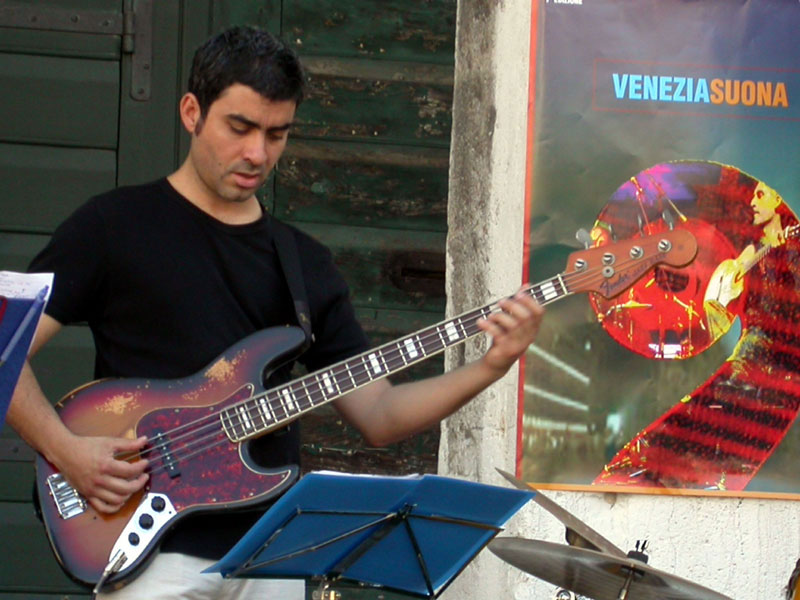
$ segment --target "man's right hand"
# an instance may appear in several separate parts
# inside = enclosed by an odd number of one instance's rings
[[[60,444],[51,457],[53,464],[98,512],[111,513],[118,511],[133,494],[142,489],[148,479],[146,471],[148,460],[138,459],[133,462],[126,460],[135,457],[147,442],[146,436],[133,440],[122,438],[80,436],[70,433],[69,443]]]

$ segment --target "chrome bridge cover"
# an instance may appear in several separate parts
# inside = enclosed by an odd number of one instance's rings
[[[47,477],[46,481],[57,508],[60,517],[65,520],[79,515],[85,511],[87,504],[83,497],[72,487],[60,473],[55,473]]]

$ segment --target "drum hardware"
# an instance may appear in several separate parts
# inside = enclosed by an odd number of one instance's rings
[[[534,501],[565,524],[567,546],[543,541],[518,538],[497,538],[488,545],[490,550],[506,562],[538,578],[558,586],[553,600],[732,600],[726,596],[682,578],[648,566],[648,540],[638,540],[633,550],[626,553],[561,506],[528,484],[506,472],[495,469],[517,488],[535,491]]]

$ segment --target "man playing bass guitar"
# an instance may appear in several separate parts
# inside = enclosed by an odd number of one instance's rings
[[[90,199],[58,228],[47,247],[33,260],[30,271],[55,273],[53,294],[34,338],[33,353],[49,341],[64,324],[87,321],[96,343],[96,378],[183,378],[202,369],[229,347],[261,329],[299,322],[276,244],[278,229],[289,229],[299,260],[314,340],[299,359],[311,372],[369,349],[348,298],[348,288],[334,266],[330,252],[307,235],[277,222],[258,201],[256,193],[280,158],[304,91],[304,74],[295,53],[270,34],[244,27],[225,31],[206,42],[195,54],[187,92],[179,102],[179,116],[192,139],[187,158],[173,174],[151,183],[121,188]],[[544,310],[530,297],[521,294],[500,303],[500,309],[480,321],[479,327],[493,338],[491,347],[481,359],[440,376],[394,387],[382,377],[335,400],[335,407],[372,445],[384,445],[426,429],[453,412],[506,373],[534,339]],[[81,436],[69,430],[43,394],[29,365],[25,366],[7,415],[10,425],[55,468],[97,512],[111,515],[147,485],[148,459],[128,462],[118,457],[138,453],[148,441],[143,438]],[[169,532],[153,562],[125,588],[97,595],[104,598],[177,598],[194,588],[193,598],[288,597],[270,581],[228,580],[199,572],[225,553],[261,513],[221,512],[188,517]],[[250,441],[250,453],[256,462],[270,466],[299,462],[297,426],[291,425]],[[289,366],[282,366],[271,380],[274,385],[288,381]]]

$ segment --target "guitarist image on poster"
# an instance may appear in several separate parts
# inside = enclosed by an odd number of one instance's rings
[[[744,290],[745,276],[749,270],[758,264],[771,249],[781,245],[786,241],[785,232],[781,225],[781,217],[776,210],[782,203],[782,198],[777,192],[760,181],[756,187],[750,204],[753,210],[753,225],[763,227],[763,234],[759,249],[753,244],[748,244],[738,257],[721,262],[711,276],[704,297],[704,306],[710,330],[715,338],[725,334],[736,315],[728,309],[731,302],[741,297]]]
[[[70,573],[74,578],[100,588],[97,598],[305,598],[302,581],[226,579],[200,572],[223,555],[265,510],[269,501],[296,479],[300,448],[296,422],[252,436],[264,423],[300,412],[297,397],[287,392],[277,404],[267,406],[263,396],[249,397],[260,404],[255,412],[245,412],[239,405],[211,421],[222,431],[220,448],[197,447],[197,460],[175,460],[180,440],[162,444],[160,435],[138,435],[148,418],[168,425],[184,411],[209,414],[208,392],[227,390],[215,401],[250,393],[264,383],[240,376],[248,366],[260,376],[269,360],[276,359],[268,387],[287,384],[294,355],[312,373],[370,349],[329,251],[317,241],[269,215],[255,195],[283,153],[304,89],[304,72],[294,52],[269,33],[239,26],[212,37],[195,53],[187,92],[179,102],[179,116],[191,139],[188,155],[177,171],[157,181],[117,189],[90,199],[58,228],[47,246],[32,262],[29,271],[55,273],[52,295],[33,342],[33,354],[68,323],[87,322],[96,346],[95,377],[112,378],[74,391],[57,412],[43,394],[29,365],[25,366],[10,407],[8,422],[40,455],[36,474],[48,468],[52,494],[38,489],[43,512],[52,511],[53,497],[71,496],[53,519],[53,527],[69,526],[91,512],[91,526],[105,525],[124,512],[126,524],[140,497],[160,477],[171,493],[152,498],[153,511],[167,512],[169,500],[182,517],[158,540],[133,577],[119,580],[106,552],[100,572]],[[431,427],[503,376],[534,340],[544,311],[532,295],[520,293],[496,303],[497,309],[472,323],[492,338],[491,346],[480,359],[439,376],[394,386],[383,377],[386,365],[370,353],[363,360],[369,380],[336,397],[335,383],[324,375],[317,384],[317,392],[334,395],[334,406],[372,445],[388,444]],[[88,392],[95,414],[113,420],[139,411],[156,392],[163,393],[165,406],[146,411],[139,420],[106,433],[93,431],[77,418],[74,431],[65,420],[79,409],[69,399]],[[93,551],[100,534],[86,533],[65,541],[48,529],[58,560],[79,562]],[[206,504],[181,513],[205,484],[215,490],[210,499],[224,499],[222,510],[208,510]],[[269,468],[274,493],[257,485],[242,489],[262,465]],[[424,350],[411,337],[403,341],[403,356],[414,360]],[[241,461],[218,463],[225,446],[240,447]],[[181,482],[192,475],[198,483],[191,489],[180,489]],[[447,330],[450,341],[459,340],[462,331]],[[124,535],[132,546],[141,541]]]

